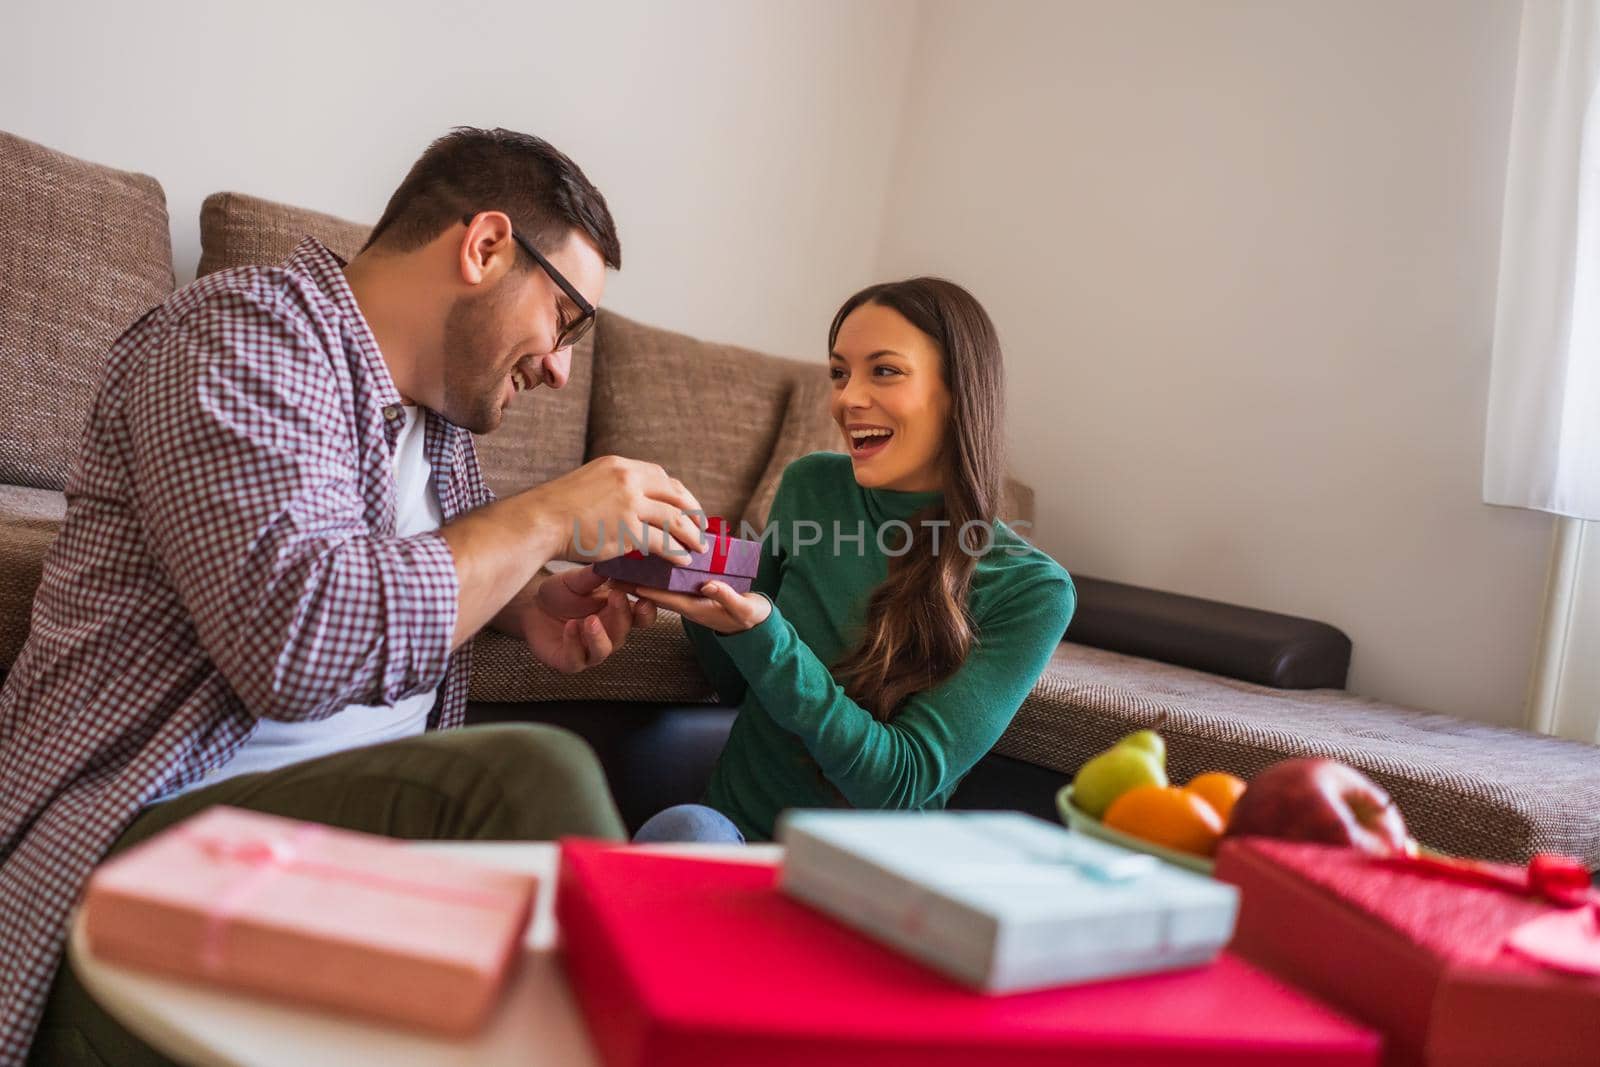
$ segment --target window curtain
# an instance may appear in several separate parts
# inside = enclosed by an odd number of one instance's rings
[[[1487,503],[1535,509],[1557,515],[1542,625],[1526,707],[1526,725],[1535,731],[1600,744],[1600,339],[1600,0],[1529,0],[1524,5],[1507,169],[1482,492]]]
[[[1578,519],[1600,520],[1600,96],[1600,3],[1595,0],[1532,0],[1524,5],[1506,185],[1483,485],[1487,503],[1536,509]]]

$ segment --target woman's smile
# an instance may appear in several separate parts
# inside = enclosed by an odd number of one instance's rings
[[[845,435],[853,459],[860,460],[868,459],[881,453],[888,447],[894,432],[889,427],[866,423],[850,423],[845,428]]]

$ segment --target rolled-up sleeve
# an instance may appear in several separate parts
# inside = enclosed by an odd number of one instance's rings
[[[445,673],[458,603],[458,583],[449,547],[436,532],[404,537],[374,535],[367,522],[349,377],[336,374],[318,316],[281,291],[262,286],[252,290],[223,290],[176,320],[134,392],[122,399],[140,513],[150,547],[188,611],[201,646],[251,715],[278,720],[318,719],[351,704],[388,704],[439,685]]]

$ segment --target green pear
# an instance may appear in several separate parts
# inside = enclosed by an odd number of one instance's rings
[[[1143,745],[1123,742],[1092,758],[1081,767],[1074,779],[1072,800],[1075,806],[1098,820],[1117,798],[1133,788],[1144,785],[1167,786],[1168,780],[1161,759]]]
[[[1132,745],[1143,748],[1150,752],[1161,766],[1165,766],[1166,745],[1161,735],[1152,729],[1145,729],[1129,735],[1117,743],[1121,745]]]

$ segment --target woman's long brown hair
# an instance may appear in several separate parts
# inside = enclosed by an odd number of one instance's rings
[[[833,668],[834,677],[852,699],[886,722],[910,694],[928,689],[952,674],[965,662],[975,638],[967,601],[979,554],[989,544],[999,509],[1003,464],[1003,362],[994,324],[975,298],[962,287],[940,278],[922,277],[868,287],[844,302],[829,330],[830,353],[845,319],[862,305],[875,304],[894,310],[938,344],[944,381],[951,398],[950,419],[940,457],[944,470],[943,501],[913,517],[910,550],[889,559],[887,578],[870,595],[862,643]],[[933,549],[934,528],[928,522],[943,519],[937,554]],[[957,539],[968,522],[977,522],[963,546]]]

